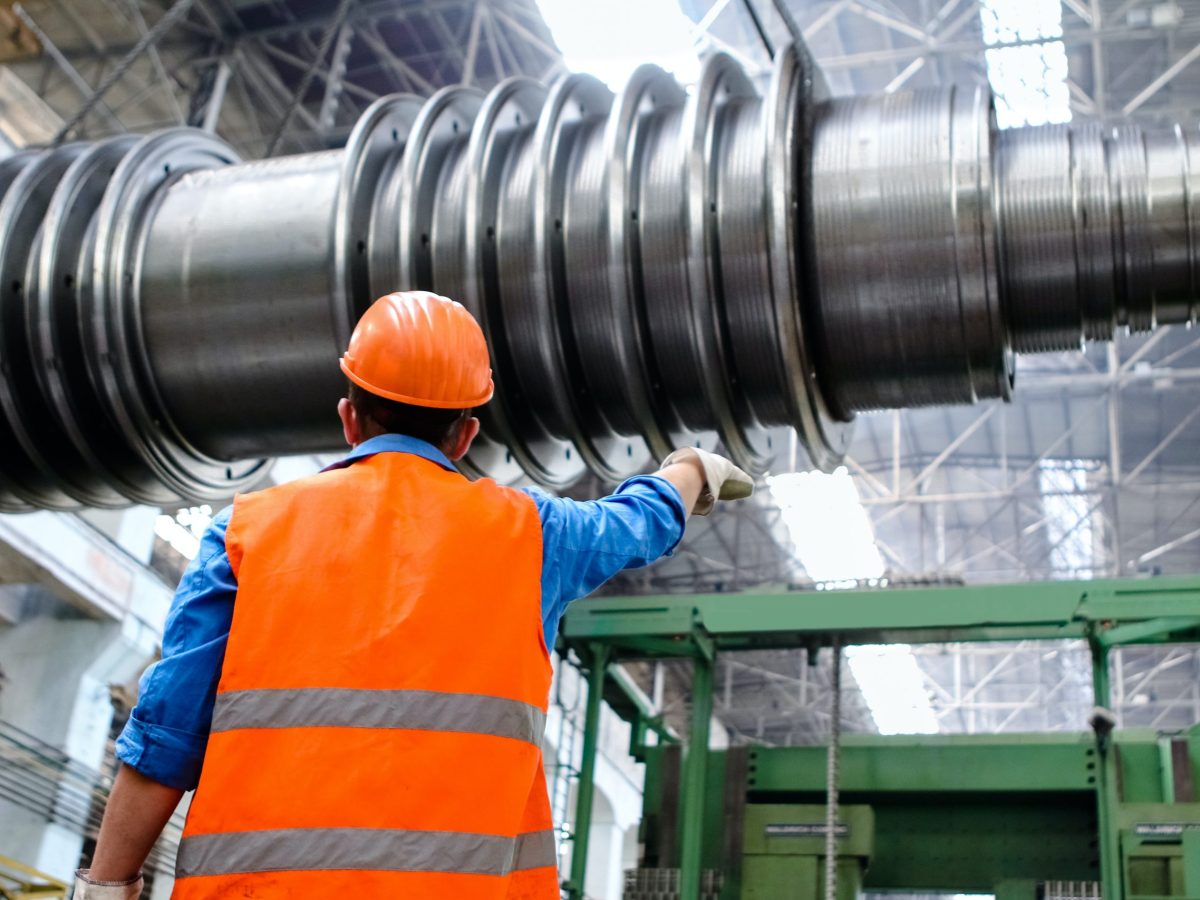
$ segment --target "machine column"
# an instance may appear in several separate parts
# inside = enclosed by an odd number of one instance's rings
[[[587,863],[588,847],[595,789],[595,771],[603,697],[603,690],[610,651],[607,645],[594,643],[591,647],[591,659],[588,674],[588,690],[584,726],[584,738],[572,838],[571,874],[566,886],[568,896],[574,900],[583,898]]]
[[[1119,835],[1113,821],[1114,810],[1117,798],[1116,787],[1115,759],[1110,757],[1113,723],[1104,719],[1102,715],[1094,714],[1092,722],[1096,740],[1097,766],[1096,780],[1098,847],[1100,859],[1101,893],[1104,900],[1122,900],[1124,895]],[[1109,648],[1094,636],[1089,642],[1092,664],[1094,701],[1098,711],[1102,708],[1107,716],[1110,703]]]
[[[702,875],[702,850],[707,762],[713,699],[714,659],[702,651],[695,657],[693,670],[691,723],[682,779],[681,818],[680,900],[699,900]]]

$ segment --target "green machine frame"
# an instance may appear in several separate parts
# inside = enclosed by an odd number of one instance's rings
[[[631,754],[647,763],[642,834],[648,865],[678,868],[680,900],[699,900],[705,871],[722,874],[721,900],[758,897],[749,873],[775,868],[782,878],[802,877],[771,856],[819,856],[813,832],[802,831],[825,796],[825,751],[823,747],[708,749],[715,661],[720,651],[777,648],[816,651],[837,639],[843,644],[918,643],[1077,639],[1088,642],[1097,707],[1109,707],[1109,652],[1114,646],[1200,641],[1200,576],[855,591],[688,595],[597,599],[575,604],[564,618],[561,641],[582,659],[589,685],[575,822],[590,823],[602,700],[632,726]],[[863,880],[849,882],[873,890],[952,890],[995,894],[1005,900],[1033,899],[1038,878],[1099,883],[1104,900],[1200,900],[1200,729],[1165,738],[1149,732],[1115,732],[1099,718],[1093,732],[1070,735],[851,736],[843,742],[840,786],[850,838],[840,845],[839,873],[850,845],[861,845]],[[682,748],[615,663],[623,659],[691,659],[693,666],[691,722]],[[573,834],[572,868],[564,887],[571,898],[583,897],[588,828]],[[853,840],[855,816],[870,823],[871,841]]]

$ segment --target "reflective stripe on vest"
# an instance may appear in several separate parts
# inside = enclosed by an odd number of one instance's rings
[[[177,878],[308,870],[361,870],[422,872],[506,876],[512,872],[557,865],[553,830],[533,832],[512,837],[454,832],[352,828],[301,828],[293,829],[201,835],[184,838],[178,847]]]
[[[524,741],[540,747],[545,725],[545,713],[536,706],[514,700],[486,695],[417,690],[307,688],[303,689],[251,689],[221,693],[217,696],[212,725],[212,732],[257,728],[345,727],[439,731],[490,735]]]

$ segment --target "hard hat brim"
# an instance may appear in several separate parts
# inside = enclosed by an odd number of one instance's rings
[[[353,373],[344,356],[339,359],[340,368],[346,377],[365,391],[392,401],[419,407],[447,409],[468,409],[483,406],[491,400],[494,394],[494,382],[490,377],[487,390],[475,398],[447,400],[439,400],[416,397],[382,389]]]

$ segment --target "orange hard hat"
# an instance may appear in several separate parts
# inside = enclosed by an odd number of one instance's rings
[[[352,382],[370,393],[402,403],[424,407],[462,409],[481,406],[490,400],[494,391],[486,341],[480,326],[464,306],[448,298],[420,290],[391,293],[375,301],[359,320],[339,365]]]

